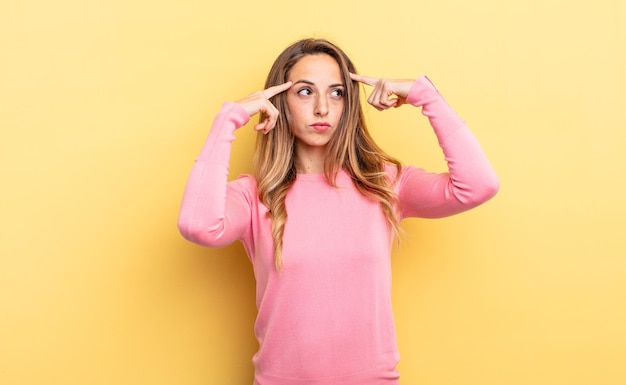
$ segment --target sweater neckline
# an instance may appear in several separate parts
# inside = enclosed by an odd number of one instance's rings
[[[311,173],[313,174],[305,173],[300,173],[296,175],[296,180],[299,181],[322,181],[326,179],[325,174],[323,173]]]
[[[325,173],[310,173],[312,174],[304,173],[296,174],[296,181],[305,182],[327,182]],[[337,174],[337,181],[349,180],[351,178],[346,171],[342,169]]]

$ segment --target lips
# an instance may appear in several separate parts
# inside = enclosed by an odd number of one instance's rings
[[[325,132],[330,128],[330,124],[323,122],[319,122],[321,123],[315,123],[311,125],[312,128],[321,133]]]

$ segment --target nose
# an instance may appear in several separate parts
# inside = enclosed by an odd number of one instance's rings
[[[317,97],[314,114],[315,113],[316,116],[326,116],[328,113],[328,101],[325,95],[321,94]]]

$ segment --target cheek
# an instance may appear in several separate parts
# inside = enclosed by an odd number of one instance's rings
[[[344,101],[340,101],[334,104],[334,114],[336,119],[339,120],[342,116],[344,112],[344,108],[345,104]]]
[[[306,111],[306,104],[294,98],[287,98],[287,103],[288,112],[292,119],[298,119],[296,118],[303,116]]]

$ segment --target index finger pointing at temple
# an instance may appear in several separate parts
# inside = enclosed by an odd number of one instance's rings
[[[272,97],[285,91],[291,87],[292,83],[293,82],[289,81],[282,84],[270,87],[264,90],[263,93],[268,99]]]
[[[374,86],[378,83],[379,79],[371,77],[359,75],[358,74],[350,73],[350,76],[352,80],[360,82],[371,86]]]

